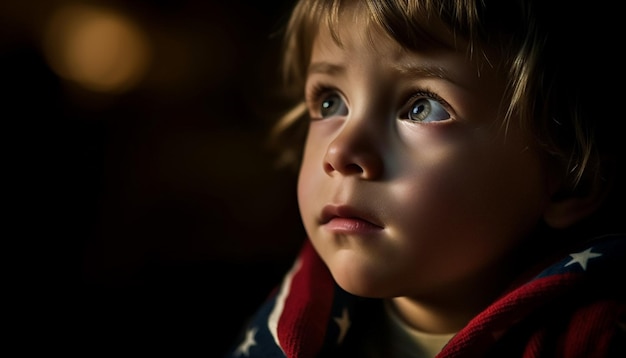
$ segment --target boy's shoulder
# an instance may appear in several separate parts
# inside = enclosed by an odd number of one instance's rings
[[[548,356],[570,356],[574,352],[574,356],[592,356],[613,357],[615,351],[626,352],[626,279],[626,234],[614,234],[595,238],[575,247],[530,279],[511,290],[476,317],[452,340],[447,352],[458,351],[475,351],[482,356],[501,356],[517,351],[532,349]]]

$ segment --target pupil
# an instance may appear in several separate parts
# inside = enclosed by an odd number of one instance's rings
[[[423,105],[419,105],[414,107],[413,108],[413,114],[418,114],[423,111],[424,107]]]

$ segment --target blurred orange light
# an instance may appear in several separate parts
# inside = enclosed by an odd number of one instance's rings
[[[80,5],[70,5],[56,11],[49,21],[44,38],[44,53],[51,67],[59,76],[77,83],[90,90],[101,92],[122,93],[136,86],[146,73],[151,55],[150,47],[146,35],[127,18],[110,10]]]

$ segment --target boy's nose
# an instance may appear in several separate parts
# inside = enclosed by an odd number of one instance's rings
[[[377,133],[371,128],[366,128],[358,123],[348,123],[342,128],[340,132],[330,143],[325,154],[323,164],[325,172],[332,176],[335,172],[345,176],[354,175],[367,180],[374,180],[378,179],[383,175],[384,165],[381,152],[379,148],[380,144],[379,142],[381,133]]]

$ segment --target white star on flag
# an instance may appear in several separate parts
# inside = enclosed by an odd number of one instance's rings
[[[588,248],[588,249],[578,253],[569,254],[573,258],[564,266],[568,266],[572,264],[576,263],[580,264],[582,268],[586,271],[587,265],[588,260],[598,257],[602,256],[602,254],[598,253],[593,253],[590,251],[594,248]]]
[[[336,317],[335,316],[334,321],[338,324],[340,332],[338,337],[337,344],[340,344],[343,340],[349,328],[351,323],[349,317],[347,309],[344,308],[342,312],[342,316],[340,317]]]
[[[235,352],[236,355],[238,356],[242,355],[249,356],[249,351],[252,346],[256,345],[255,336],[255,335],[257,331],[257,327],[247,330],[245,339],[244,340],[237,348]]]

